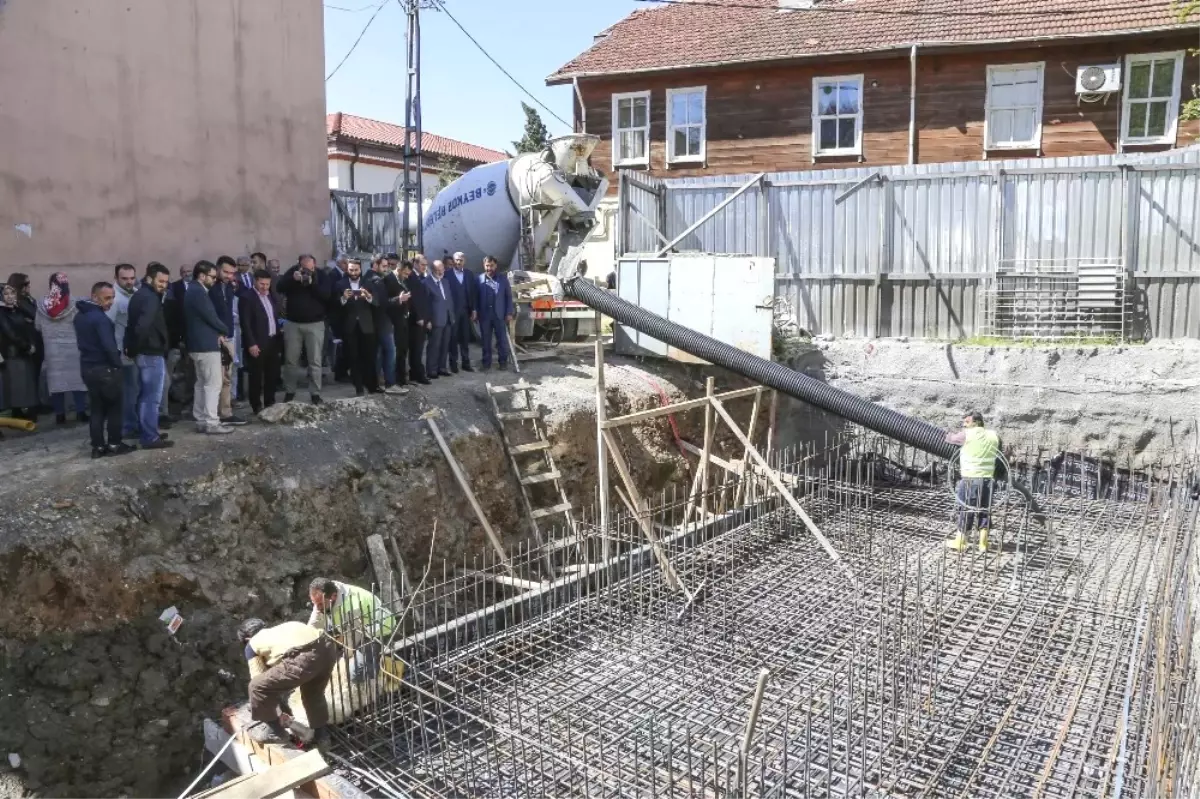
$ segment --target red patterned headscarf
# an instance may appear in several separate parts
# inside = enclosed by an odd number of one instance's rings
[[[48,293],[42,300],[43,309],[51,319],[57,318],[70,307],[70,295],[69,282],[66,274],[59,272],[50,277]]]

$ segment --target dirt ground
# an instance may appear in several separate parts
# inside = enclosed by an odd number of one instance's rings
[[[0,795],[19,795],[15,776],[31,795],[154,796],[177,792],[200,765],[201,720],[244,696],[244,668],[232,635],[238,620],[250,614],[273,620],[304,617],[306,585],[317,574],[370,584],[364,538],[379,531],[395,534],[410,573],[423,570],[435,521],[434,557],[452,562],[485,550],[486,539],[422,418],[432,413],[468,475],[488,519],[510,545],[529,536],[516,484],[496,429],[485,384],[533,383],[568,495],[578,510],[592,505],[595,483],[594,369],[589,348],[523,364],[523,372],[460,374],[402,396],[349,397],[346,385],[327,391],[324,406],[295,403],[277,408],[275,423],[257,421],[224,438],[198,435],[184,422],[171,429],[175,448],[92,461],[81,426],[6,437],[0,446],[5,469],[0,491],[0,577],[12,601],[0,604]],[[606,370],[610,416],[702,393],[704,373],[697,368],[642,363],[611,356]],[[665,418],[620,433],[624,451],[643,493],[687,486],[691,471]],[[678,415],[679,436],[696,443],[702,439],[703,411]],[[169,636],[157,616],[173,605],[186,619],[177,635]],[[8,752],[20,755],[20,769],[6,774]],[[730,455],[734,443],[727,434],[718,438],[718,450]],[[717,380],[722,388],[742,385],[724,373]]]

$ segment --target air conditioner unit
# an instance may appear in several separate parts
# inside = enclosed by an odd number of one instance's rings
[[[1076,94],[1087,94],[1110,93],[1119,91],[1121,87],[1121,64],[1104,64],[1083,66],[1077,67],[1076,88]]]

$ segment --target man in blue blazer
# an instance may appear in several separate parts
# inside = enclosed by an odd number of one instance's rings
[[[514,316],[514,306],[511,288],[506,276],[497,273],[497,260],[491,255],[484,258],[484,273],[479,280],[478,318],[482,343],[482,366],[485,371],[491,368],[493,336],[497,347],[499,367],[502,371],[507,368],[510,353],[508,340],[507,325]]]
[[[464,371],[473,371],[469,358],[469,346],[471,331],[471,322],[476,319],[478,307],[479,282],[477,276],[467,267],[464,253],[456,252],[447,275],[447,283],[453,294],[456,308],[456,316],[449,343],[449,364],[451,373],[458,373],[460,360]]]
[[[454,294],[447,283],[450,279],[445,273],[445,266],[441,260],[434,260],[432,267],[431,274],[425,278],[431,312],[425,367],[427,378],[432,379],[443,376],[449,376],[448,363],[450,336],[457,314],[457,309],[454,299]]]

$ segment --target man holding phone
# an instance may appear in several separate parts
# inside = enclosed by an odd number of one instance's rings
[[[377,364],[377,332],[375,309],[382,304],[381,292],[371,292],[369,283],[363,279],[360,262],[351,258],[346,265],[346,275],[338,284],[334,294],[340,304],[340,311],[337,330],[345,348],[346,357],[357,396],[361,397],[368,391],[372,393],[381,393],[378,383]]]

